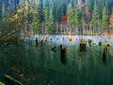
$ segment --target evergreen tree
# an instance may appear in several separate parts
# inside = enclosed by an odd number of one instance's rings
[[[77,15],[76,17],[77,10],[74,10],[74,9],[70,3],[68,6],[67,14],[68,20],[67,21],[68,25],[74,25],[78,22],[75,21],[77,20]]]
[[[68,5],[67,15],[68,19],[67,20],[67,24],[70,28],[71,26],[70,30],[73,29],[77,28],[80,23],[80,19],[81,20],[79,16],[78,9],[74,8],[73,8],[71,4]]]
[[[75,28],[76,32],[77,33],[78,28],[79,24],[79,20],[78,9],[75,9],[75,16],[73,17],[75,20],[75,21],[74,25],[76,29]]]
[[[41,28],[40,30],[41,26],[41,23],[39,17],[38,13],[37,15],[36,13],[33,17],[33,19],[32,23],[33,29],[36,35],[38,32],[40,35],[41,31]]]
[[[49,7],[46,7],[44,11],[45,16],[44,14],[45,18],[45,26],[46,30],[45,28],[46,32],[47,32],[49,21],[49,14],[50,10]]]
[[[52,8],[50,9],[49,18],[48,31],[50,34],[55,34],[56,32],[56,27],[55,26],[53,13]]]
[[[0,20],[2,17],[2,0],[0,0]]]
[[[72,28],[74,21],[75,23],[74,18],[74,14],[75,16],[74,10],[71,4],[68,5],[67,16],[67,24],[69,28],[70,31],[70,33]]]
[[[102,26],[103,30],[107,30],[106,29],[108,25],[108,24],[107,11],[105,5],[103,8],[102,19]]]
[[[97,30],[97,26],[99,21],[99,17],[98,8],[96,4],[98,3],[95,2],[93,10],[91,23],[92,25],[92,29],[93,27],[92,31],[94,34]]]
[[[43,8],[44,3],[43,5],[43,0],[39,0],[39,4],[38,9],[39,17],[41,24],[41,28],[43,34],[44,31],[44,27],[43,29],[44,21],[44,6]]]
[[[75,9],[75,24],[77,27],[79,23],[78,20],[78,9]]]
[[[55,2],[53,8],[54,21],[57,22],[61,23],[63,14],[63,8],[62,3],[63,5],[62,1],[59,0]]]

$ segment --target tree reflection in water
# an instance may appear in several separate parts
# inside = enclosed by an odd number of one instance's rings
[[[110,52],[108,53],[109,55],[107,55],[108,59],[107,60],[107,64],[106,68],[103,64],[103,62],[102,57],[103,59],[102,53],[103,47],[101,48],[98,46],[91,46],[93,47],[86,46],[87,51],[85,52],[81,52],[79,51],[79,47],[74,45],[66,47],[64,45],[56,46],[55,51],[55,52],[50,49],[54,46],[48,45],[41,46],[40,44],[37,48],[36,45],[32,46],[27,45],[21,46],[11,45],[13,46],[8,46],[0,48],[0,63],[1,61],[0,68],[0,72],[4,74],[8,74],[12,76],[14,78],[18,80],[25,85],[49,85],[47,84],[54,85],[85,85],[86,83],[89,85],[109,85],[113,84],[113,71],[112,73],[113,69],[113,56],[112,54],[110,58],[109,56],[110,54]],[[109,49],[110,51],[113,49],[112,45]],[[3,81],[1,76],[1,81]],[[106,78],[106,82],[105,80]]]

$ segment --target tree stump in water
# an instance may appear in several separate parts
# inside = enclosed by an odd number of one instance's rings
[[[38,46],[38,38],[35,39],[36,47]]]
[[[103,64],[106,65],[106,58],[107,54],[106,56],[107,52],[107,47],[105,47],[103,51]]]
[[[107,54],[108,52],[107,51],[110,46],[109,42],[108,44],[107,42],[106,46],[103,51],[103,64],[106,65],[107,63]]]
[[[82,42],[80,42],[80,52],[86,52],[86,43]]]
[[[110,43],[107,43],[106,46],[109,47],[110,47]]]
[[[102,41],[101,41],[97,44],[100,46],[102,46]]]
[[[90,39],[88,39],[89,46],[92,47],[91,42],[92,44],[92,40]]]
[[[60,52],[61,60],[62,64],[66,64],[66,48],[62,45],[60,45],[60,50],[61,54]]]

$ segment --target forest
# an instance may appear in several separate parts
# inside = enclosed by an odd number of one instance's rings
[[[18,37],[23,36],[29,36],[39,34],[61,34],[65,35],[70,34],[76,34],[80,35],[84,34],[91,35],[103,35],[107,34],[112,35],[113,29],[113,1],[111,0],[0,0],[0,39],[1,43],[5,38],[6,41],[13,37],[14,39],[12,40],[16,40]]]

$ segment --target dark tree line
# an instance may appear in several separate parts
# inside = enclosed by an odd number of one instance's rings
[[[95,33],[99,34],[106,33],[110,33],[110,29],[112,32],[113,24],[112,16],[113,14],[113,1],[111,0],[0,0],[0,21],[0,30],[2,30],[4,28],[11,28],[9,24],[7,27],[5,27],[8,22],[5,22],[4,19],[8,19],[14,17],[16,14],[20,20],[21,17],[25,22],[20,25],[24,27],[21,29],[24,29],[28,24],[31,25],[35,33],[47,33],[54,34],[58,33],[65,34],[69,33],[80,34],[95,34]],[[18,23],[20,23],[19,21]]]

